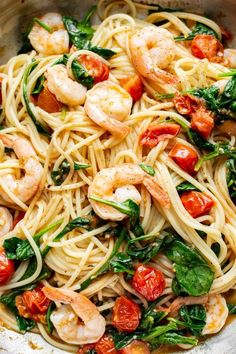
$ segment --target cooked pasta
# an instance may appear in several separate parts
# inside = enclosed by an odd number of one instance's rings
[[[236,282],[235,131],[234,122],[235,72],[230,70],[231,58],[224,57],[221,28],[212,20],[193,13],[160,11],[158,6],[135,3],[130,0],[114,1],[100,0],[96,9],[101,21],[93,30],[89,23],[93,10],[82,23],[53,13],[44,16],[32,24],[28,42],[32,46],[0,67],[2,104],[0,144],[1,236],[2,252],[0,260],[6,258],[7,267],[0,276],[1,319],[5,325],[15,330],[27,330],[34,327],[53,346],[73,352],[81,345],[79,353],[85,353],[89,343],[114,340],[117,349],[138,344],[145,354],[163,344],[196,345],[198,336],[219,332],[229,314],[223,294],[234,288]],[[197,328],[183,316],[188,304],[201,313]],[[163,312],[165,317],[152,318],[153,324],[145,322],[149,301],[155,301],[156,313]],[[88,320],[82,310],[83,306],[92,306],[93,318]],[[121,344],[117,338],[120,330],[130,336],[126,343]],[[159,320],[166,329],[157,336],[153,334]],[[13,311],[7,300],[15,290]],[[107,353],[104,348],[93,345],[94,352]],[[30,298],[33,291],[40,299],[40,304]],[[126,310],[127,328],[120,318]],[[105,331],[105,320],[110,337],[102,337]],[[218,317],[213,311],[220,311],[224,314]],[[84,321],[84,325],[77,321],[77,317]],[[22,319],[30,322],[22,325]],[[54,328],[49,332],[48,325]]]

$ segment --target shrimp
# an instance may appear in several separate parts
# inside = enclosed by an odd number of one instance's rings
[[[13,229],[13,219],[12,215],[7,208],[3,207],[0,207],[0,237],[3,236]]]
[[[133,185],[142,184],[146,187],[150,194],[159,202],[161,206],[168,208],[170,204],[169,198],[167,192],[163,190],[154,177],[152,177],[144,172],[138,165],[130,163],[122,164],[118,166],[104,169],[97,173],[93,180],[93,181],[88,190],[88,198],[93,197],[97,197],[116,202],[122,202],[130,198],[138,204],[141,202],[141,197],[138,191]],[[90,199],[90,202],[96,214],[103,219],[107,219],[117,221],[123,220],[126,216],[126,215],[109,206]]]
[[[30,33],[28,37],[33,48],[39,53],[44,55],[63,54],[69,52],[69,36],[64,26],[61,15],[57,13],[48,13],[39,19],[44,23],[50,27],[52,31],[51,33],[49,32],[37,23],[34,24]]]
[[[166,29],[152,26],[148,26],[138,31],[131,37],[130,42],[131,58],[134,65],[137,71],[143,76],[149,79],[154,81],[158,81],[162,84],[170,84],[174,85],[178,82],[177,78],[173,75],[163,70],[166,69],[174,58],[176,52],[174,39],[172,34]]]
[[[51,314],[50,318],[60,337],[65,342],[73,344],[85,344],[97,342],[103,335],[105,331],[106,323],[105,319],[99,312],[96,306],[85,296],[70,290],[54,288],[44,287],[42,290],[47,298],[53,301],[62,303],[63,305]],[[83,322],[81,324],[80,318]]]
[[[236,68],[236,49],[233,49],[229,48],[224,50],[224,58],[226,61],[227,66],[229,66],[231,68]]]
[[[1,176],[1,180],[2,184],[8,188],[13,194],[23,202],[25,202],[31,198],[35,194],[38,189],[40,181],[42,176],[43,170],[42,166],[38,160],[35,152],[31,144],[27,140],[22,138],[9,135],[0,134],[0,139],[6,147],[13,149],[16,155],[24,167],[25,172],[24,176],[18,179],[12,174],[6,174]],[[1,193],[1,197],[5,202],[14,203],[7,193],[0,187]]]
[[[92,89],[87,92],[87,96],[84,108],[88,116],[97,124],[111,133],[120,138],[124,138],[130,131],[130,129],[125,123],[121,122],[128,117],[131,111],[132,103],[132,99],[130,95],[122,88],[117,84],[110,81],[105,81],[95,85]]]
[[[176,317],[180,308],[184,305],[187,305],[206,304],[208,300],[208,295],[204,295],[206,296],[193,297],[195,296],[179,297],[177,297],[172,303],[169,307],[158,307],[158,310],[161,311],[168,312],[169,316],[172,317]]]
[[[71,79],[68,75],[67,70],[65,66],[61,64],[50,67],[47,71],[45,75],[47,79],[47,86],[50,92],[56,96],[57,100],[69,106],[82,105],[85,101],[87,89],[79,83]]]
[[[225,298],[222,295],[218,294],[214,294],[209,296],[208,301],[205,306],[206,306],[206,324],[202,332],[203,335],[209,334],[213,334],[218,332],[221,330],[225,323],[229,313]]]

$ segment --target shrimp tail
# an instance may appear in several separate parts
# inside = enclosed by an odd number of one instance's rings
[[[155,199],[159,202],[159,204],[165,208],[170,208],[170,201],[169,197],[167,193],[159,184],[155,179],[156,178],[146,177],[145,176],[143,183],[149,192],[153,197]]]

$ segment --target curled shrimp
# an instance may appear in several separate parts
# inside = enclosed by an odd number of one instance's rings
[[[63,305],[51,314],[50,318],[60,338],[67,343],[76,344],[84,344],[97,342],[103,335],[105,331],[106,323],[104,317],[99,312],[96,306],[85,296],[70,290],[54,288],[44,287],[43,291],[46,297],[53,301],[62,303]],[[81,319],[83,323],[80,322]]]
[[[18,179],[12,174],[5,174],[1,176],[1,180],[2,184],[8,188],[15,196],[23,202],[25,202],[31,198],[36,192],[39,186],[43,171],[43,167],[37,159],[37,156],[31,144],[27,140],[22,138],[9,135],[0,134],[0,139],[6,147],[13,149],[16,155],[22,164],[25,171],[25,175]],[[5,201],[10,203],[14,203],[7,193],[1,188],[1,198]]]
[[[13,219],[12,215],[7,208],[3,207],[0,207],[0,237],[3,236],[13,229]]]
[[[175,84],[178,82],[177,78],[173,75],[165,71],[175,56],[176,51],[173,36],[169,31],[163,28],[151,26],[148,26],[138,31],[131,37],[130,42],[131,58],[134,65],[137,71],[143,76],[151,80],[160,82],[162,84]]]
[[[57,100],[69,106],[74,106],[83,104],[85,100],[86,96],[87,89],[83,85],[71,79],[68,75],[67,70],[65,66],[60,64],[48,68],[45,74],[47,81],[47,86],[50,92],[51,92],[56,96]]]
[[[236,49],[235,49],[228,48],[224,50],[224,58],[226,61],[227,66],[229,66],[231,68],[236,68]]]
[[[226,301],[224,297],[222,295],[218,294],[212,294],[214,295],[210,295],[206,304],[206,324],[202,332],[203,335],[209,334],[213,334],[218,332],[221,330],[225,323],[229,313]]]
[[[138,165],[130,163],[122,164],[118,166],[104,169],[97,173],[93,180],[93,181],[88,190],[88,197],[96,197],[116,202],[123,202],[130,198],[138,204],[141,202],[141,197],[138,191],[133,185],[143,184],[149,192],[159,203],[162,207],[169,207],[170,203],[168,195],[158,183],[155,178],[145,173]],[[126,215],[109,206],[90,199],[90,202],[96,214],[103,219],[107,219],[117,221],[124,219]]]
[[[51,33],[49,32],[37,23],[34,24],[30,33],[28,37],[32,46],[38,53],[46,55],[59,54],[63,54],[69,52],[69,36],[64,26],[61,15],[57,13],[48,13],[39,19],[44,23],[49,26],[52,31]]]
[[[130,95],[122,88],[118,85],[110,81],[105,81],[95,85],[92,89],[87,92],[86,102],[84,107],[87,114],[94,122],[111,133],[120,138],[124,138],[130,131],[130,129],[125,123],[121,122],[128,117],[131,111],[132,103],[132,99]]]

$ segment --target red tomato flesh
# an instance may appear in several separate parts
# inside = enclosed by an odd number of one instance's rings
[[[5,284],[10,280],[14,273],[15,269],[14,265],[14,261],[7,258],[5,251],[3,247],[0,247],[0,285],[4,285]]]
[[[185,208],[193,218],[195,218],[208,214],[215,203],[214,202],[211,198],[203,193],[196,191],[190,191],[188,192],[184,192],[181,196],[181,200]]]
[[[113,326],[117,328],[120,331],[129,332],[133,332],[138,326],[140,321],[141,313],[140,307],[134,302],[126,297],[127,296],[122,296],[118,298],[117,298],[114,305],[112,317],[112,322]]]
[[[119,354],[150,354],[150,351],[146,343],[143,342],[138,340],[134,340],[133,342],[126,347],[119,350]]]
[[[87,345],[83,345],[83,347],[78,349],[77,354],[89,354],[92,349],[95,349],[95,344],[85,344]]]
[[[195,166],[198,161],[198,156],[195,150],[188,146],[180,143],[176,143],[169,153],[169,156],[175,161],[177,165],[190,175],[194,175],[196,173],[194,169]]]
[[[223,47],[220,41],[212,35],[204,34],[198,34],[193,40],[191,46],[191,50],[193,55],[198,58],[201,59],[207,58],[209,61],[220,62],[223,60]]]
[[[99,82],[101,82],[107,80],[109,76],[109,69],[107,65],[100,60],[91,55],[84,54],[78,57],[78,59],[79,63],[83,65],[88,72],[89,75],[93,77],[94,81],[95,84]]]
[[[162,123],[152,126],[150,126],[146,131],[142,133],[140,137],[140,141],[141,145],[145,146],[152,147],[156,146],[159,142],[164,140],[173,138],[178,135],[179,131],[180,131],[180,127],[178,124],[172,123]]]
[[[178,93],[176,93],[174,99],[173,97],[173,102],[177,111],[181,114],[184,115],[190,115],[197,110],[200,105],[202,105],[202,104],[201,100],[197,98],[190,94],[182,95]]]
[[[142,295],[149,301],[153,301],[157,299],[163,292],[165,288],[165,279],[162,272],[152,267],[144,265],[139,265],[136,270],[132,281],[132,285],[135,290]]]
[[[115,348],[115,346],[113,340],[110,336],[106,335],[105,335],[96,343],[95,348],[97,354],[116,354],[117,352]]]
[[[141,98],[144,91],[143,85],[141,80],[139,76],[137,75],[129,77],[125,78],[124,78],[120,80],[120,84],[131,96],[134,102],[138,101]]]
[[[214,127],[214,120],[213,116],[210,111],[209,111],[204,107],[200,107],[197,111],[192,114],[191,122],[191,126],[193,130],[197,131],[202,137],[206,139],[209,138]]]
[[[49,89],[45,86],[41,92],[39,94],[37,98],[37,105],[44,110],[49,113],[56,113],[61,111],[63,106],[63,104],[57,100],[56,96],[52,93],[51,93]]]

